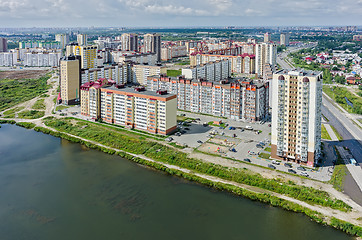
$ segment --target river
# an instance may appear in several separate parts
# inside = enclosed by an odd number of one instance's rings
[[[68,142],[52,136],[11,125],[4,124],[0,129],[0,240],[30,240],[85,239],[89,240],[138,239],[238,239],[299,240],[312,239],[325,240],[353,239],[347,235],[335,229],[317,224],[301,214],[297,214],[212,189],[138,165],[122,158],[87,149],[81,145]]]

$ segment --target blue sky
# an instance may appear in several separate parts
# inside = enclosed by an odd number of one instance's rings
[[[362,21],[362,0],[241,0],[0,0],[0,27],[83,27],[94,26],[99,27],[103,26],[110,27],[166,27],[211,26],[289,26],[294,25],[298,26],[345,25],[360,25]]]

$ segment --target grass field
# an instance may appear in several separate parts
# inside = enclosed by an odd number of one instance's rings
[[[335,126],[334,128],[331,124],[332,131],[333,130],[336,135],[339,141],[340,139],[340,141],[343,140],[343,138],[335,128]]]
[[[181,75],[182,73],[182,71],[180,70],[167,70],[167,76],[172,77],[176,77]]]
[[[322,124],[321,131],[321,137],[322,139],[331,140],[331,138],[327,131],[325,126],[323,125],[325,124]]]

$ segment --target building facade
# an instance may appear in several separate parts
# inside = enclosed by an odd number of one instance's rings
[[[0,37],[0,52],[7,52],[7,39]]]
[[[322,93],[322,73],[302,70],[288,71],[283,70],[273,74],[273,84],[272,125],[271,152],[271,158],[292,161],[310,166],[314,166],[320,157],[321,153],[321,115]]]
[[[203,113],[217,116],[226,117],[234,120],[259,121],[267,116],[269,109],[269,96],[268,83],[260,82],[256,82],[246,79],[242,79],[232,82],[225,80],[218,82],[191,80],[182,77],[172,78],[160,75],[148,77],[147,82],[147,90],[153,91],[164,90],[177,95],[177,105],[178,109],[199,113]]]
[[[182,69],[182,75],[187,79],[201,79],[209,81],[220,81],[224,79],[228,79],[231,75],[231,65],[229,60],[227,59],[223,59],[225,60],[217,60],[217,61],[199,65],[192,67]]]
[[[176,130],[177,122],[177,102],[175,94],[171,94],[166,91],[160,91],[154,92],[146,91],[143,87],[129,88],[119,85],[113,86],[105,86],[101,88],[101,97],[100,101],[101,111],[101,118],[106,122],[146,131],[151,133],[164,135],[172,133]]]
[[[76,56],[80,56],[81,58],[81,68],[85,69],[88,68],[96,68],[97,66],[97,45],[84,46],[77,44],[71,44],[66,46],[66,55],[69,56],[72,54]]]
[[[137,34],[129,33],[125,33],[121,35],[121,49],[124,51],[134,51],[138,52],[139,51],[138,40],[138,36]]]
[[[132,79],[133,83],[143,85],[145,86],[147,83],[147,78],[150,76],[158,75],[162,74],[166,74],[167,70],[167,68],[163,66],[157,66],[145,65],[137,64],[132,66]]]
[[[69,35],[67,34],[56,34],[55,37],[55,41],[59,42],[62,50],[63,48],[64,50],[65,46],[69,43]]]
[[[82,69],[81,72],[81,84],[84,84],[88,82],[93,82],[100,78],[104,78],[113,80],[114,81],[118,84],[125,84],[129,83],[133,81],[132,70],[132,64],[128,63],[123,63],[125,64],[114,64],[111,66],[94,68],[92,69]]]
[[[264,72],[264,68],[265,64],[269,64],[275,67],[276,63],[277,52],[277,48],[276,44],[272,43],[260,43],[255,45],[255,73],[256,73],[261,77],[263,76]]]
[[[146,34],[144,35],[143,48],[143,52],[146,53],[154,53],[156,54],[157,62],[160,62],[161,60],[161,36],[158,34]]]
[[[281,33],[280,36],[280,45],[289,46],[290,42],[290,33]]]
[[[80,98],[80,59],[74,56],[68,56],[60,60],[60,79],[59,77],[60,85],[60,96],[63,103],[68,104],[74,104],[79,102]]]
[[[79,46],[87,46],[88,44],[88,40],[87,42],[88,37],[87,34],[78,34],[77,37],[77,42]]]

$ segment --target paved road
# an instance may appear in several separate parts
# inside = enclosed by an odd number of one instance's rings
[[[362,165],[362,155],[361,134],[361,130],[356,126],[348,119],[337,109],[325,98],[323,96],[322,113],[329,121],[329,124],[335,127],[335,128],[342,137],[345,140],[338,144],[339,145],[348,147],[351,151],[354,157],[359,164]],[[358,139],[355,139],[357,135]],[[349,127],[350,131],[347,129]]]
[[[339,152],[340,152],[342,159],[343,159],[346,166],[349,171],[354,179],[361,190],[362,192],[362,171],[361,167],[357,166],[354,165],[350,163],[350,159],[351,157],[349,153],[342,147],[341,146],[337,146]]]

